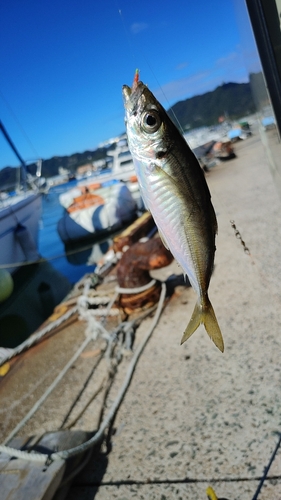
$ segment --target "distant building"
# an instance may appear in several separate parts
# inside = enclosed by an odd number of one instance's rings
[[[58,171],[59,175],[66,175],[70,172],[69,171],[68,169],[61,166],[58,168]]]
[[[76,172],[80,175],[84,175],[88,173],[88,172],[92,172],[94,169],[93,170],[93,165],[92,163],[88,163],[83,165],[82,165],[77,168]]]

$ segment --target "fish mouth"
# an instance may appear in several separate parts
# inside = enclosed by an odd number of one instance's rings
[[[130,100],[131,95],[132,93],[132,89],[127,85],[123,85],[122,88],[122,93],[125,106]]]
[[[138,108],[138,103],[140,98],[144,92],[145,88],[147,88],[140,80],[139,82],[131,87],[127,85],[123,85],[122,88],[122,92],[124,105],[125,109],[130,113],[128,114],[134,114]]]

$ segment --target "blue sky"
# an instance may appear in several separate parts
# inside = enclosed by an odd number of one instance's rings
[[[61,156],[96,148],[99,143],[124,131],[124,118],[121,88],[123,84],[131,84],[136,66],[140,69],[141,80],[146,83],[166,108],[178,101],[213,89],[224,82],[248,82],[248,71],[259,71],[259,63],[250,42],[246,49],[241,46],[241,31],[237,24],[237,7],[243,0],[189,0],[159,1],[143,0],[139,2],[124,0],[9,0],[0,3],[0,118],[25,161],[39,156],[46,159],[55,156]],[[7,165],[16,166],[18,162],[0,133],[0,169]]]

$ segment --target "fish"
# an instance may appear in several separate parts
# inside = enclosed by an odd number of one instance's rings
[[[214,265],[215,241],[218,228],[215,211],[211,201],[211,195],[203,171],[196,157],[188,145],[183,136],[151,91],[139,78],[137,71],[132,86],[123,85],[122,89],[128,145],[132,156],[142,198],[146,207],[152,214],[165,247],[169,249],[187,276],[197,295],[197,301],[190,320],[182,336],[181,345],[196,331],[200,324],[203,324],[208,335],[221,352],[225,351],[223,337],[213,308],[208,295],[208,290]]]

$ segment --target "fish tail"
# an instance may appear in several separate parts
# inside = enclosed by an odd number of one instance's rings
[[[194,310],[189,323],[182,337],[181,344],[185,342],[195,331],[199,326],[202,322],[204,324],[206,331],[211,339],[222,353],[224,350],[224,344],[220,328],[217,321],[213,307],[207,295],[204,299],[204,304],[198,301],[195,306]]]

